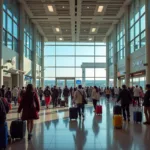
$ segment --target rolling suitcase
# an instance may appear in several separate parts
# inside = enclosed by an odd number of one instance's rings
[[[115,105],[113,109],[113,114],[116,115],[121,115],[122,113],[122,111],[121,106],[117,105]]]
[[[26,122],[21,120],[22,119],[18,119],[14,121],[12,121],[10,128],[10,132],[12,140],[13,139],[23,139],[25,135],[26,131]]]
[[[69,116],[70,120],[73,119],[77,119],[78,117],[78,112],[76,107],[72,107],[70,108],[69,109]]]
[[[60,106],[65,107],[65,101],[61,101],[60,104]]]
[[[4,124],[0,125],[0,149],[6,149],[6,148],[8,144],[8,127],[6,121]]]
[[[133,114],[133,119],[135,123],[141,123],[142,121],[142,112],[140,111],[134,111]]]
[[[102,105],[97,105],[96,108],[96,114],[99,114],[97,115],[102,114]]]
[[[113,122],[114,128],[118,128],[116,129],[122,128],[122,116],[120,115],[114,115],[113,118]]]
[[[45,106],[45,100],[42,100],[41,102],[41,106]]]

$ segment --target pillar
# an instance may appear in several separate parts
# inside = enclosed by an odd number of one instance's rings
[[[129,9],[127,6],[125,13],[126,11],[125,16],[125,83],[128,88],[130,85],[130,54],[129,39]]]
[[[33,82],[33,86],[36,87],[36,62],[37,58],[36,49],[36,39],[37,31],[35,23],[33,26],[33,59],[32,64],[33,66],[32,69],[33,67],[32,72]]]
[[[1,65],[0,72],[0,88],[3,84],[3,66],[2,68],[3,64],[3,58],[2,54],[3,42],[3,0],[0,0],[0,67]]]
[[[42,41],[41,52],[41,58],[42,56],[41,61],[41,85],[43,89],[44,87],[44,37],[42,37]]]
[[[20,29],[19,34],[19,70],[23,71],[21,73],[20,71],[19,78],[18,76],[19,80],[19,86],[20,88],[24,86],[24,72],[23,74],[24,68],[24,31],[25,17],[24,8],[23,4],[20,4],[19,10],[20,12],[20,21],[19,25],[20,23],[19,31]]]
[[[85,68],[82,68],[82,85],[85,86],[85,81],[86,75]]]
[[[113,74],[114,77],[114,87],[118,86],[117,85],[117,27],[115,24],[113,35],[113,63],[114,61],[113,66],[114,64],[113,68],[114,70],[113,69],[114,75]]]
[[[150,11],[150,1],[149,0],[145,0],[146,12],[146,22],[145,20],[146,24],[146,84],[150,84],[150,15],[149,17]]]
[[[109,86],[109,41],[107,36],[106,43],[106,86]]]

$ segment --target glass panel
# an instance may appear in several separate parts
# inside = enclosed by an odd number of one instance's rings
[[[73,46],[56,46],[56,55],[74,55],[75,53],[75,47]]]
[[[145,30],[146,23],[145,20],[145,14],[141,19],[140,21],[141,25],[141,33],[144,29]]]
[[[67,78],[66,83],[67,87],[69,88],[73,87],[74,88],[75,87],[74,82],[76,81],[72,80],[68,80]]]
[[[135,35],[136,37],[139,33],[139,20],[135,25]]]
[[[99,86],[102,87],[106,87],[106,78],[95,78],[95,84],[98,88]]]
[[[44,57],[44,65],[47,66],[55,66],[55,57]]]
[[[44,56],[49,55],[55,55],[55,46],[45,46],[44,51]]]
[[[95,68],[95,77],[101,78],[102,77],[106,77],[106,69],[102,68]]]
[[[139,0],[136,0],[135,5],[135,23],[139,18],[139,7],[140,9],[139,4]]]
[[[7,17],[7,22],[8,20],[7,24],[7,28],[8,32],[10,32],[12,35],[12,20],[8,15]]]
[[[133,40],[130,44],[130,52],[133,53],[134,51],[134,42]]]
[[[86,68],[85,71],[85,76],[88,77],[94,77],[94,69],[92,68]]]
[[[89,56],[94,55],[94,46],[76,46],[76,55],[91,55]],[[86,52],[85,53],[85,51],[86,51]]]
[[[131,41],[134,37],[134,25],[130,30],[130,39]]]
[[[75,58],[73,57],[56,57],[56,67],[65,66],[70,66],[74,67],[75,63]]]
[[[140,47],[139,36],[135,39],[135,50],[138,50]]]
[[[13,45],[13,39],[11,35],[9,34],[7,34],[7,44],[8,48],[12,49]]]
[[[107,56],[106,55],[106,46],[95,46],[95,54],[96,56],[101,55]]]
[[[62,90],[65,86],[65,80],[61,79],[57,79],[57,87],[60,87]]]
[[[141,14],[145,13],[145,0],[140,0],[140,14],[143,15]]]
[[[56,77],[75,77],[75,68],[56,68]]]
[[[76,66],[79,66],[80,67],[85,64],[86,65],[85,63],[90,63],[88,64],[94,67],[94,57],[76,57]],[[93,64],[90,64],[91,63]]]
[[[6,32],[7,31],[3,30],[3,43],[6,47]]]
[[[55,68],[45,68],[44,73],[46,78],[47,77],[55,77]]]
[[[145,30],[142,34],[141,32],[141,47],[142,47],[146,45],[145,32]]]
[[[3,28],[6,29],[6,14],[3,10]]]
[[[13,34],[18,40],[18,27],[16,23],[13,23]]]
[[[85,81],[85,85],[89,87],[90,86],[94,86],[94,78],[86,78]]]
[[[106,63],[106,57],[95,57],[95,63]]]
[[[13,38],[13,50],[17,52],[18,52],[18,43],[17,39]]]
[[[76,77],[82,77],[82,68],[76,68]]]
[[[55,78],[44,78],[44,84],[45,88],[46,86],[53,87],[55,84]]]

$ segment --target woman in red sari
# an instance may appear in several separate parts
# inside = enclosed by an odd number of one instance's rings
[[[27,124],[28,136],[28,140],[30,140],[32,136],[32,132],[34,123],[33,120],[39,119],[39,115],[38,112],[40,111],[40,107],[38,97],[36,93],[37,92],[34,92],[33,86],[32,84],[28,84],[26,91],[23,95],[22,98],[20,105],[18,109],[18,113],[20,113],[22,110],[22,115],[21,119],[23,120],[27,120]]]

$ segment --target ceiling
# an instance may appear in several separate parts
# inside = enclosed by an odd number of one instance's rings
[[[93,41],[100,42],[104,42],[106,37],[110,34],[114,27],[114,26],[119,20],[124,11],[125,6],[129,4],[129,0],[20,0],[24,5],[26,10],[28,13],[31,19],[37,26],[37,27],[42,35],[44,36],[46,41],[52,41],[59,40],[59,38],[62,38],[65,43],[65,41],[69,42],[73,41],[84,42],[89,42],[89,38]],[[49,12],[47,7],[48,5],[52,5],[54,9],[54,13]],[[104,6],[103,12],[101,13],[97,13],[98,6]],[[58,33],[54,31],[56,27],[60,28],[60,32]],[[96,28],[96,32],[92,33],[91,30],[93,27]]]

